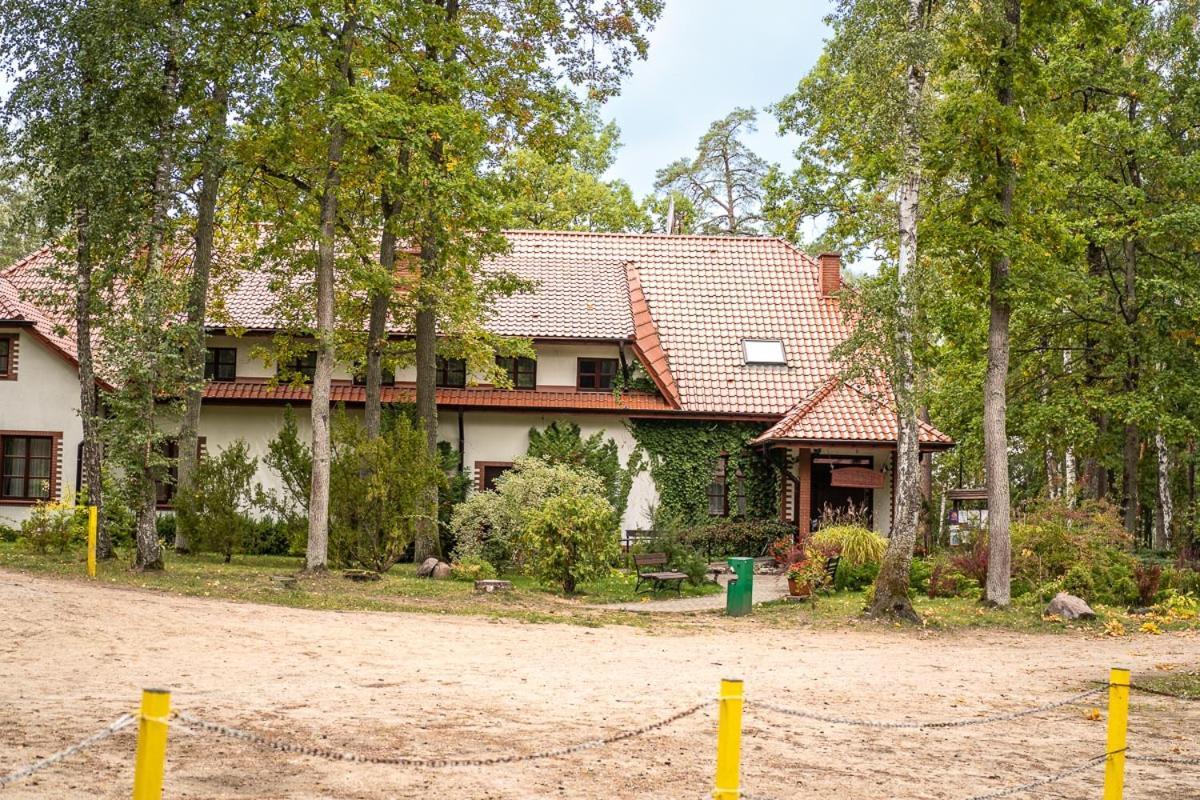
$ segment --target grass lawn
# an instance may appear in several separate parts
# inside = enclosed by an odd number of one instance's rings
[[[516,618],[532,622],[569,622],[588,625],[611,623],[644,624],[644,615],[586,607],[595,604],[639,601],[652,602],[648,595],[634,593],[635,577],[619,570],[603,580],[583,584],[577,594],[566,598],[524,576],[503,576],[514,583],[513,591],[483,595],[475,593],[471,581],[417,579],[414,564],[398,564],[378,581],[358,582],[348,580],[336,569],[323,576],[300,576],[294,589],[281,588],[270,576],[296,575],[302,567],[302,558],[283,556],[235,556],[228,565],[216,554],[179,555],[167,550],[165,571],[137,573],[129,569],[130,556],[123,552],[115,560],[99,563],[97,579],[105,583],[198,596],[328,610],[405,611]],[[87,566],[81,554],[36,554],[21,544],[0,542],[0,566],[84,580]],[[692,586],[684,583],[684,597],[719,593],[717,585]],[[675,592],[662,592],[658,598],[675,598]]]
[[[691,616],[642,614],[592,606],[619,602],[644,601],[649,609],[654,601],[634,592],[635,577],[626,571],[614,571],[607,579],[584,584],[578,594],[567,598],[522,576],[505,576],[514,583],[514,591],[487,595],[475,593],[469,581],[417,579],[414,564],[398,564],[377,582],[348,581],[337,569],[318,577],[301,576],[293,589],[281,588],[270,576],[295,575],[302,566],[301,558],[274,556],[237,556],[228,565],[213,553],[182,556],[167,551],[165,572],[135,574],[129,567],[129,554],[99,565],[98,580],[109,584],[188,595],[316,609],[475,615],[531,622],[558,622],[592,626],[617,624],[678,629],[694,624],[709,626],[724,617],[714,614]],[[1097,620],[1069,622],[1041,617],[1042,604],[1018,601],[1009,609],[988,608],[970,599],[916,597],[913,604],[930,631],[991,628],[1034,633],[1073,633],[1092,636],[1149,636],[1200,630],[1200,618],[1183,619],[1131,615],[1123,610],[1096,606]],[[864,594],[860,591],[822,595],[816,604],[778,601],[757,606],[752,616],[737,624],[776,628],[880,626],[879,622],[863,619]],[[17,543],[0,543],[0,567],[84,581],[85,565],[81,554],[38,554]],[[714,584],[684,586],[684,597],[720,592]],[[1200,679],[1192,675],[1192,690],[1200,696]],[[658,598],[674,598],[674,592],[663,592]],[[1181,679],[1176,674],[1161,678]]]

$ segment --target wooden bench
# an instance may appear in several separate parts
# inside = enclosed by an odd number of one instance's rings
[[[665,567],[669,560],[665,553],[648,553],[646,554],[634,554],[633,560],[637,575],[637,582],[635,586],[635,592],[639,592],[642,584],[647,583],[651,584],[650,592],[655,592],[661,589],[668,589],[673,582],[677,594],[681,595],[682,583],[688,576],[684,573],[666,570],[649,571],[642,568]]]
[[[841,556],[837,555],[826,559],[824,571],[825,573],[824,587],[832,591],[835,587],[836,574],[840,563]]]

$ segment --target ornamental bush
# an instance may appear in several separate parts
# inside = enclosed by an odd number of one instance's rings
[[[604,497],[595,494],[570,490],[548,499],[530,514],[520,537],[520,545],[525,555],[530,573],[540,581],[560,586],[564,594],[572,594],[579,583],[599,578],[607,574],[618,551],[619,521],[612,507]]]
[[[403,557],[414,538],[423,500],[429,490],[445,483],[439,460],[430,458],[426,449],[424,434],[403,414],[386,414],[380,436],[369,439],[362,422],[340,413],[334,418],[332,459],[330,473],[330,560],[340,566],[355,566],[380,573],[385,572]]]
[[[757,557],[763,554],[771,542],[783,537],[791,537],[794,533],[793,527],[776,519],[754,519],[744,520],[720,518],[713,521],[693,526],[683,535],[686,543],[709,559],[731,556]]]
[[[86,542],[87,530],[87,511],[86,507],[65,504],[57,502],[38,502],[32,509],[29,517],[21,523],[20,533],[22,540],[38,553],[47,553],[51,548],[61,553]]]
[[[521,543],[522,534],[532,514],[541,508],[551,498],[567,493],[596,496],[607,503],[605,486],[601,478],[589,470],[579,471],[562,464],[552,465],[541,459],[525,457],[517,461],[512,468],[496,479],[496,490],[474,493],[454,509],[450,522],[456,542],[454,554],[456,561],[471,557],[483,558],[502,571],[523,568],[526,556]]]
[[[587,470],[600,477],[604,484],[606,497],[620,519],[624,515],[633,481],[645,468],[644,457],[640,449],[635,449],[623,467],[621,463],[616,442],[599,431],[584,440],[579,426],[575,423],[554,421],[543,430],[530,428],[527,455],[554,464],[564,465],[576,470]]]
[[[1013,575],[1013,595],[1034,594],[1046,599],[1058,590],[1068,591],[1090,602],[1111,605],[1127,605],[1137,602],[1139,594],[1134,572],[1137,562],[1130,552],[1132,541],[1113,508],[1106,503],[1093,501],[1072,509],[1060,503],[1046,504],[1034,508],[1023,520],[1012,524]]]
[[[257,459],[250,456],[245,441],[238,439],[214,455],[203,457],[197,465],[191,486],[179,492],[175,500],[177,522],[182,522],[191,533],[190,545],[195,549],[221,553],[227,564],[235,552],[244,553],[253,531],[252,515],[257,497],[257,484],[252,482],[257,469]]]

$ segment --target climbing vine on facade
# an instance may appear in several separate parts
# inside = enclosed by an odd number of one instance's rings
[[[778,514],[779,472],[759,453],[747,445],[765,429],[762,425],[664,420],[636,420],[629,423],[632,435],[649,457],[650,471],[659,492],[661,511],[680,516],[686,522],[697,524],[711,520],[707,494],[720,458],[727,456],[725,467],[729,515],[757,519],[774,517]]]

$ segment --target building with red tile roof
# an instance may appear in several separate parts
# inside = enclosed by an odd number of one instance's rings
[[[626,455],[637,446],[628,429],[642,420],[665,419],[707,424],[745,421],[762,427],[751,447],[779,469],[779,516],[806,530],[826,507],[865,506],[871,522],[884,532],[890,527],[892,458],[896,436],[895,410],[886,387],[869,390],[841,379],[831,353],[850,333],[840,302],[840,259],[833,253],[813,258],[778,238],[511,231],[508,250],[485,263],[485,274],[512,273],[528,282],[532,290],[497,299],[484,322],[492,334],[530,339],[537,360],[503,360],[514,388],[491,386],[452,360],[440,363],[438,397],[443,437],[456,448],[481,489],[527,448],[529,427],[557,420],[575,421],[586,432],[605,431]],[[208,448],[243,437],[259,455],[278,427],[283,405],[307,405],[310,390],[302,383],[281,379],[271,353],[271,336],[288,328],[282,320],[271,272],[246,270],[221,283],[210,304],[210,359],[201,424]],[[47,271],[56,256],[47,248],[0,272],[0,342],[9,330],[26,331],[38,346],[72,364],[75,352],[70,318],[44,302],[54,284]],[[626,528],[645,527],[658,490],[646,475],[639,478],[625,521]],[[363,405],[365,392],[347,364],[334,374],[333,401],[352,408]],[[385,403],[412,403],[415,375],[411,367],[399,366],[382,395]],[[921,424],[921,445],[927,451],[952,446],[952,440],[928,424]],[[410,331],[394,326],[388,334],[399,343],[410,339]]]

